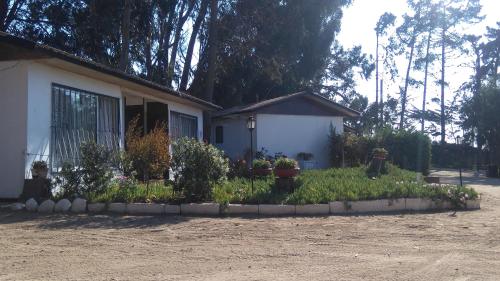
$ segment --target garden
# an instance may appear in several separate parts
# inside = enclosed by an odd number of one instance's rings
[[[479,196],[473,189],[462,186],[425,183],[421,174],[428,173],[430,157],[430,144],[421,141],[422,136],[409,134],[402,135],[386,134],[381,137],[370,139],[349,134],[337,135],[333,130],[330,136],[332,168],[320,170],[300,170],[297,161],[282,155],[270,156],[260,151],[250,167],[245,160],[230,160],[219,150],[212,145],[187,138],[179,138],[171,144],[164,124],[159,124],[147,134],[143,134],[135,118],[126,132],[126,151],[110,151],[102,145],[91,142],[83,143],[80,148],[80,163],[65,163],[57,174],[50,179],[51,190],[47,196],[54,200],[83,198],[90,203],[164,203],[171,204],[213,202],[225,206],[232,204],[267,204],[290,205],[323,204],[335,201],[343,202],[387,199],[391,200],[405,198],[424,198],[433,200],[451,202],[455,208],[464,207],[467,200],[475,200]],[[36,161],[32,169],[34,177],[47,177],[47,164],[42,161]],[[412,158],[425,160],[416,164],[411,162]],[[429,148],[419,150],[413,149],[412,145]],[[416,155],[415,150],[429,156]],[[391,153],[388,149],[398,153]]]

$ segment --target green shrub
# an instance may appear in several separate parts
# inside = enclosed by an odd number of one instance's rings
[[[169,146],[170,143],[165,123],[157,123],[152,131],[142,136],[142,130],[140,126],[138,126],[138,116],[130,122],[126,135],[127,154],[135,170],[141,175],[148,186],[149,180],[162,178],[168,170],[170,161]]]
[[[37,170],[47,170],[48,168],[47,162],[46,162],[42,160],[38,161],[34,161],[32,164],[31,168]]]
[[[269,161],[261,159],[257,159],[253,161],[253,169],[267,169],[271,168],[271,163]]]
[[[174,172],[174,185],[177,190],[181,190],[185,196],[187,200],[192,201],[206,200],[210,198],[211,192],[214,186],[220,183],[226,179],[229,168],[227,159],[223,157],[223,153],[212,145],[206,144],[193,139],[182,138],[173,143],[172,169]]]
[[[393,132],[383,135],[383,147],[389,151],[389,155],[388,159],[394,164],[401,168],[413,171],[422,172],[424,175],[429,173],[431,158],[431,142],[428,136],[419,132],[402,131],[402,132],[393,133]]]
[[[228,159],[229,163],[229,167],[228,178],[233,179],[233,178],[242,177],[248,177],[249,175],[249,170],[247,164],[247,163],[244,159],[240,159],[233,161],[230,159]]]
[[[97,144],[94,142],[87,142],[82,144],[80,149],[81,155],[80,163],[82,179],[82,183],[84,186],[85,192],[95,192],[100,193],[108,186],[112,176],[112,169],[110,160],[113,153],[103,145]]]
[[[372,157],[374,148],[379,147],[388,150],[388,160],[402,168],[414,171],[422,172],[424,174],[428,174],[430,166],[431,156],[431,142],[429,137],[419,132],[401,131],[403,132],[385,131],[379,132],[376,136],[372,137],[357,136],[350,133],[345,133],[342,135],[336,134],[335,129],[331,129],[329,136],[331,162],[333,167],[338,167],[349,166],[353,167],[368,164]]]
[[[297,163],[295,160],[288,158],[282,158],[284,157],[277,159],[274,164],[274,167],[277,169],[293,169],[297,168]]]
[[[76,167],[69,163],[64,163],[60,173],[56,178],[56,184],[60,185],[61,189],[59,192],[58,196],[66,198],[81,197],[85,197],[90,193],[98,194],[104,192],[108,186],[113,175],[112,172],[112,165],[110,160],[112,157],[112,152],[104,146],[91,141],[83,143],[80,147],[80,160],[79,166]]]

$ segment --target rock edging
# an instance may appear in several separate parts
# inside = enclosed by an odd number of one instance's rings
[[[419,212],[452,210],[453,206],[450,201],[436,200],[425,198],[408,198],[353,201],[336,201],[323,204],[290,205],[268,204],[230,204],[223,206],[217,203],[192,203],[176,205],[159,203],[88,203],[83,199],[77,198],[72,203],[66,199],[62,199],[56,203],[51,200],[45,200],[39,204],[33,199],[29,199],[26,204],[18,203],[13,203],[10,210],[17,211],[21,210],[36,211],[41,213],[64,212],[70,211],[74,213],[101,213],[105,212],[123,215],[175,215],[198,216],[311,216],[343,215],[400,212]],[[480,209],[480,198],[473,200],[466,200],[464,210],[475,210]],[[58,207],[64,205],[64,208]]]

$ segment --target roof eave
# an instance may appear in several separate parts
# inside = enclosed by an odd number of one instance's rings
[[[11,44],[40,53],[40,58],[50,58],[50,57],[59,59],[109,75],[147,87],[152,89],[160,91],[168,95],[182,98],[197,104],[201,106],[204,110],[213,111],[222,109],[222,107],[187,94],[169,88],[147,80],[106,66],[68,53],[46,45],[37,44],[36,42],[14,36],[4,32],[0,32],[0,42]]]

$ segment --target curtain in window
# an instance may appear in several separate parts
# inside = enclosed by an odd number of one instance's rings
[[[186,137],[193,138],[197,139],[197,130],[198,130],[197,126],[198,124],[197,117],[172,111],[171,110],[170,116],[171,120],[170,129],[171,129],[170,136],[173,140],[175,140],[182,137]]]
[[[95,141],[102,144],[111,149],[118,149],[119,131],[119,112],[118,99],[106,97],[80,90],[53,84],[52,89],[52,118],[51,155],[50,155],[52,171],[56,172],[61,168],[63,163],[68,162],[78,166],[80,157],[80,145],[85,142],[90,141]]]
[[[97,143],[104,145],[109,148],[113,150],[119,149],[119,115],[118,100],[115,98],[100,96],[98,98],[98,111],[97,134]]]

